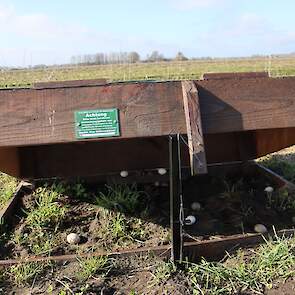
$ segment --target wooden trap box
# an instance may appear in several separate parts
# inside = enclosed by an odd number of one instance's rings
[[[117,174],[122,170],[130,170],[152,169],[169,166],[168,139],[169,134],[180,134],[187,137],[187,151],[183,156],[182,162],[184,166],[191,165],[193,174],[205,173],[207,164],[237,161],[246,161],[295,144],[295,77],[272,79],[264,74],[243,73],[245,74],[206,74],[203,80],[189,81],[113,83],[109,84],[104,81],[75,81],[60,83],[40,83],[29,89],[0,89],[0,170],[22,179],[33,179],[57,177],[74,177],[105,176],[109,174]]]

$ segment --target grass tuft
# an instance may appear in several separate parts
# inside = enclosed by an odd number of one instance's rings
[[[16,189],[17,185],[17,180],[14,178],[5,174],[0,172],[0,210],[2,206],[3,207],[12,196]]]
[[[27,262],[29,263],[25,263],[17,265],[12,266],[7,270],[6,275],[11,278],[9,279],[14,282],[15,286],[22,287],[31,283],[35,278],[36,277],[41,275],[45,270],[48,267],[49,263],[33,262]]]
[[[43,188],[39,187],[34,193],[34,196],[36,200],[36,208],[27,213],[26,223],[33,228],[40,228],[48,226],[53,225],[57,228],[60,223],[64,217],[66,212],[66,208],[62,207],[57,201],[60,196],[58,192],[47,188]]]
[[[240,294],[246,291],[249,291],[260,294],[266,289],[271,289],[274,281],[278,279],[287,279],[295,274],[295,239],[276,238],[276,241],[268,241],[263,245],[259,246],[256,251],[252,251],[251,255],[245,255],[245,252],[240,251],[235,257],[229,257],[225,263],[213,263],[203,260],[198,264],[194,264],[189,267],[188,271],[195,294],[210,294],[214,295],[221,294]]]
[[[97,257],[91,257],[84,259],[79,259],[80,269],[78,275],[77,275],[79,280],[84,281],[88,280],[90,278],[96,274],[106,274],[107,272],[110,268],[110,262],[107,256],[99,256]]]
[[[128,214],[138,213],[143,200],[147,196],[145,192],[138,191],[136,185],[129,186],[127,185],[116,185],[112,186],[107,186],[107,193],[105,194],[101,192],[96,199],[96,204],[101,207],[103,207],[109,210],[114,210]]]

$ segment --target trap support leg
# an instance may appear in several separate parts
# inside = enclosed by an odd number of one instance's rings
[[[183,239],[182,238],[182,214],[181,216],[182,209],[182,205],[181,174],[180,151],[180,144],[179,135],[169,135],[169,151],[170,173],[170,222],[172,238],[171,257],[172,262],[181,262],[182,260]]]

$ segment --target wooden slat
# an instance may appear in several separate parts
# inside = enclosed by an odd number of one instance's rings
[[[107,83],[107,80],[105,79],[91,79],[87,80],[80,80],[60,81],[41,82],[37,82],[33,84],[33,88],[37,89],[56,88],[72,87],[91,86],[95,86],[102,85]]]
[[[207,169],[205,151],[201,119],[199,100],[197,87],[193,81],[183,81],[182,84],[183,98],[185,115],[186,119],[187,132],[188,144],[190,156],[190,160],[191,170],[192,175],[201,174],[207,173]]]
[[[233,73],[206,73],[203,75],[203,79],[205,80],[222,79],[236,79],[255,78],[265,78],[269,77],[269,76],[268,72],[237,72]]]

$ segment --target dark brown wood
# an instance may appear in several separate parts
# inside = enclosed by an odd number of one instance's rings
[[[128,138],[158,136],[163,136],[173,133],[186,134],[186,129],[181,82],[168,82],[158,83],[146,82],[144,83],[128,83],[105,85],[89,87],[71,87],[52,89],[42,89],[0,90],[0,146],[20,146],[29,145],[52,144],[63,142],[73,142],[77,141],[74,135],[74,117],[73,112],[76,110],[118,107],[120,113],[121,133],[121,138]],[[295,78],[290,77],[281,79],[265,78],[230,79],[197,81],[203,130],[203,134],[213,134],[254,130],[295,127],[295,120],[293,115],[295,111]]]
[[[169,135],[173,133],[180,133],[185,134],[186,130],[181,87],[181,82],[167,82],[163,83],[135,83],[107,85],[92,87],[73,87],[37,90],[33,89],[13,90],[0,90],[0,146],[19,146],[49,144],[80,141],[75,138],[74,129],[74,111],[80,110],[114,108],[119,109],[121,135],[118,139]],[[107,139],[99,139],[102,141]]]
[[[2,209],[0,212],[0,219],[3,223],[5,225],[9,225],[11,220],[10,219],[12,218],[10,218],[15,208],[18,204],[19,201],[26,191],[26,193],[29,192],[30,192],[34,189],[34,185],[32,183],[24,182],[26,181],[21,181],[18,185],[15,192],[12,197]]]
[[[185,115],[186,119],[187,133],[188,145],[190,156],[190,161],[191,171],[192,175],[203,174],[207,173],[207,167],[203,135],[201,117],[198,92],[196,85],[193,81],[183,81],[182,84],[183,98]]]
[[[18,148],[14,147],[5,148],[1,147],[0,148],[0,171],[4,172],[10,175],[17,176],[21,175],[20,174],[19,159],[19,152]]]
[[[295,127],[295,120],[294,116],[295,108],[295,77],[284,78],[258,78],[236,79],[207,80],[201,81],[197,81],[197,86],[199,94],[204,134],[212,134],[234,132],[253,130],[287,128]]]
[[[79,80],[61,81],[57,81],[41,82],[37,82],[33,84],[33,88],[38,89],[58,88],[72,87],[91,86],[95,86],[102,85],[107,83],[107,80],[105,79],[90,79],[88,80]]]
[[[262,243],[271,238],[274,239],[277,237],[281,238],[283,237],[290,238],[295,236],[295,230],[291,229],[289,230],[281,230],[276,233],[256,234],[238,235],[211,240],[207,241],[195,242],[189,242],[184,244],[184,256],[190,261],[197,262],[204,258],[210,261],[222,259],[227,252],[232,253],[239,249],[254,246],[258,244]]]
[[[255,78],[265,78],[269,77],[269,76],[268,72],[235,72],[233,73],[206,73],[203,75],[203,79],[206,80],[227,79],[236,79]]]

